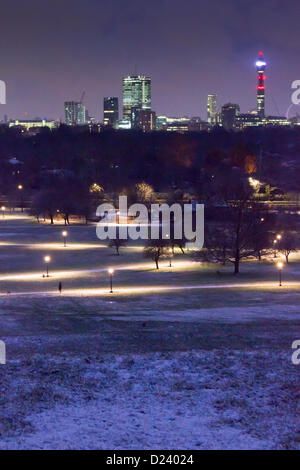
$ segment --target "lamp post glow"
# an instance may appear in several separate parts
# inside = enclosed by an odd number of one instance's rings
[[[68,235],[68,232],[67,231],[63,231],[62,234],[62,235],[64,239],[64,247],[66,247],[66,239]]]
[[[278,262],[277,265],[277,267],[279,271],[279,286],[282,286],[282,272],[283,264],[282,262]]]
[[[50,256],[46,256],[45,255],[44,260],[46,264],[46,277],[49,277],[49,264],[51,260],[51,257]]]
[[[21,211],[23,214],[24,210],[24,203],[22,189],[23,191],[23,185],[19,184],[18,186],[18,190],[21,191],[21,197],[20,201],[21,205]]]
[[[281,240],[282,237],[279,233],[276,237],[277,240]]]
[[[5,217],[5,213],[4,213],[6,208],[4,207],[6,206],[3,206],[1,207],[3,219]]]
[[[110,278],[110,293],[113,293],[113,277],[114,271],[113,269],[109,269],[108,271]]]

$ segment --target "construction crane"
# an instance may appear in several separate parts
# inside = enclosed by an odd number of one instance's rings
[[[83,104],[84,99],[85,95],[85,91],[84,90],[82,94],[79,102],[82,104]]]

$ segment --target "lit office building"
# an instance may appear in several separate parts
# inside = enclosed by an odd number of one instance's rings
[[[236,129],[242,129],[248,127],[256,127],[263,124],[260,118],[257,113],[257,112],[253,113],[247,113],[236,115],[235,124]]]
[[[151,78],[142,76],[129,76],[124,78],[123,79],[123,120],[131,120],[132,108],[137,108],[151,110]]]
[[[217,95],[215,94],[209,94],[207,100],[207,120],[208,124],[212,126],[216,124],[217,112]]]
[[[227,130],[233,130],[236,126],[236,120],[238,116],[240,111],[240,107],[236,104],[229,103],[222,106],[222,110],[221,114],[222,118],[222,126]]]
[[[156,117],[156,130],[163,130],[169,132],[175,132],[183,134],[189,132],[198,132],[203,130],[207,130],[207,124],[202,121],[200,117],[170,117],[162,115]]]
[[[156,130],[158,130],[162,131],[167,129],[167,116],[163,115],[161,115],[156,117]]]
[[[65,102],[64,104],[65,116],[65,124],[72,126],[73,125],[82,125],[86,124],[86,110],[84,105],[80,102],[71,101],[69,102]]]
[[[271,127],[272,126],[291,126],[292,124],[292,122],[285,117],[283,116],[268,116],[262,120],[263,124],[263,125]]]
[[[133,107],[131,111],[131,118],[132,128],[141,130],[144,132],[150,132],[156,129],[156,114],[155,112],[148,109],[142,109]]]
[[[105,97],[104,100],[104,118],[103,120],[104,126],[115,128],[117,127],[117,123],[119,119],[119,111],[118,98],[116,97]]]
[[[51,130],[57,128],[59,123],[56,121],[49,121],[45,119],[26,120],[20,119],[21,120],[16,119],[18,120],[13,120],[9,122],[9,127],[19,127],[27,131],[40,130],[38,129],[44,128],[48,128]]]
[[[117,128],[121,130],[130,130],[132,128],[131,121],[127,119],[122,119],[124,120],[119,120],[117,124]]]

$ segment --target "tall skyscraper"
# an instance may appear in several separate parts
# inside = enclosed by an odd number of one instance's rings
[[[260,52],[259,55],[258,59],[256,62],[256,68],[258,75],[257,96],[257,112],[260,118],[264,118],[265,116],[265,80],[266,78],[265,73],[266,63],[263,56],[263,52]]]
[[[211,125],[212,125],[216,124],[217,110],[217,95],[215,94],[209,94],[207,100],[207,122]]]
[[[123,78],[123,119],[130,121],[131,120],[132,108],[148,109],[149,111],[151,108],[151,78],[143,76],[129,76]]]
[[[116,97],[104,97],[104,117],[103,121],[104,125],[110,127],[115,128],[119,119],[119,111],[118,98]]]
[[[79,102],[72,101],[68,102],[64,102],[65,117],[65,124],[70,125],[82,125],[86,124],[86,111],[85,107],[82,102]]]

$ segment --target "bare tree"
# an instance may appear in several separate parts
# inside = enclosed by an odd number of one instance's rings
[[[295,234],[292,232],[285,232],[283,236],[279,242],[278,249],[279,253],[280,252],[285,256],[287,265],[289,262],[289,255],[293,252],[297,251],[299,248],[299,241]]]
[[[118,255],[120,255],[120,251],[119,253],[120,248],[126,246],[127,244],[126,240],[121,239],[117,237],[117,238],[110,240],[109,245],[111,247],[115,248],[117,256]]]
[[[144,257],[150,259],[154,261],[157,269],[159,269],[159,261],[161,258],[165,258],[168,254],[168,246],[166,241],[160,239],[158,240],[149,240],[149,241],[148,245],[144,248]]]
[[[246,182],[241,179],[235,182],[229,181],[221,181],[218,190],[219,198],[222,197],[223,206],[219,213],[216,223],[206,234],[205,249],[196,254],[197,259],[204,259],[211,262],[218,262],[224,264],[228,262],[234,264],[234,273],[238,275],[240,267],[240,262],[245,259],[255,256],[262,251],[262,246],[258,241],[259,236],[254,235],[262,230],[261,225],[261,211],[259,206],[255,203],[252,190],[249,187]]]
[[[254,252],[254,257],[255,255],[260,262],[262,257],[268,255],[272,252],[272,239],[270,221],[267,215],[258,212],[258,216],[255,222],[253,223],[252,228],[249,233],[249,240],[250,246]]]
[[[51,224],[54,224],[54,217],[56,214],[58,209],[56,193],[55,189],[51,190],[43,190],[38,193],[34,198],[31,205],[31,213],[38,217],[38,213],[43,216],[48,216]]]

